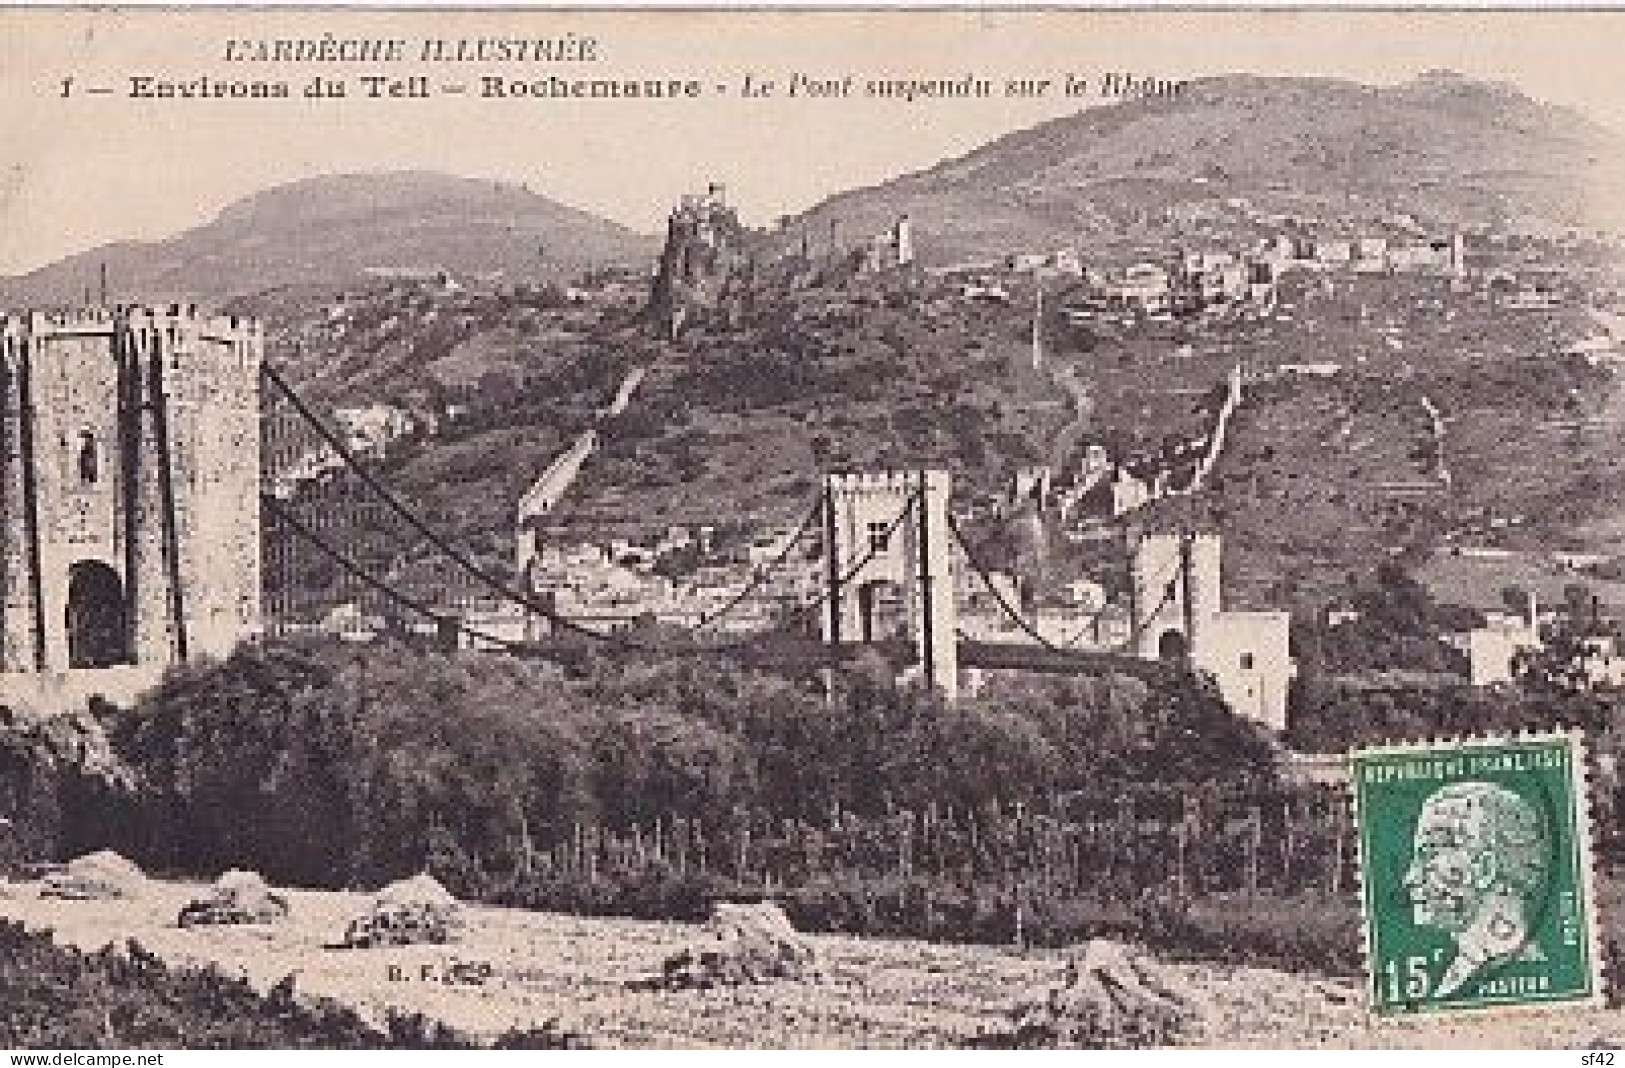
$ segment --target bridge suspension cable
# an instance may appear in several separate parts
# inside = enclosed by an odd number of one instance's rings
[[[691,629],[696,633],[706,629],[722,619],[756,592],[767,580],[772,572],[783,566],[803,537],[817,525],[826,505],[827,493],[821,492],[816,498],[807,515],[782,548],[774,557],[758,566],[743,587],[718,608],[703,614]]]
[[[1058,645],[1047,638],[1011,605],[992,577],[973,552],[954,518],[949,516],[949,526],[954,540],[964,554],[972,569],[992,596],[1004,614],[1041,647],[1050,652],[1082,658],[1103,652],[1118,655],[1129,655],[1152,620],[1158,615],[1171,599],[1177,572],[1164,587],[1163,596],[1155,607],[1138,620],[1124,641],[1109,649],[1096,651],[1077,650],[1073,646],[1084,631],[1104,614],[1105,605],[1085,621],[1083,627],[1066,643]]]
[[[879,554],[915,508],[919,505],[922,497],[919,490],[911,494],[897,514],[858,560],[849,566],[831,585],[827,585],[820,591],[819,595],[800,607],[810,611],[820,608],[829,601],[833,588],[842,588],[854,580]],[[708,645],[700,647],[707,651],[730,651],[756,644],[762,635],[757,634],[738,641],[721,645]],[[826,500],[826,494],[820,494],[819,504],[823,505]],[[826,545],[826,552],[833,550]]]
[[[635,649],[640,647],[622,636],[593,629],[559,613],[548,603],[515,589],[482,567],[454,546],[422,519],[361,462],[340,436],[335,434],[269,363],[262,363],[261,372],[335,452],[343,463],[384,503],[437,550],[502,599],[527,609],[565,632],[584,638]]]
[[[735,642],[685,646],[651,645],[629,639],[625,634],[596,629],[557,611],[553,605],[508,584],[457,549],[382,482],[268,362],[261,365],[261,373],[335,453],[343,464],[377,497],[433,547],[501,599],[526,609],[568,634],[635,652],[675,655],[705,655],[735,651],[760,643],[763,635],[759,633]],[[358,578],[378,588],[392,599],[437,620],[445,616],[423,605],[364,570],[325,540],[318,541],[313,531],[304,526],[308,539]],[[692,631],[714,624],[722,615],[734,608],[765,580],[765,571],[753,577],[752,581],[722,609],[708,614]],[[769,562],[768,569],[781,563],[817,516],[826,499],[821,492],[808,516],[776,561]],[[876,555],[880,546],[872,544],[869,552],[834,584],[837,589],[853,579]],[[885,540],[889,540],[918,501],[918,493],[912,495],[886,530]],[[807,607],[815,608],[827,601],[832,591],[828,587]],[[276,507],[275,512],[291,520],[289,510]],[[287,525],[297,531],[304,525],[294,520]],[[484,634],[484,640],[505,641]]]
[[[956,520],[950,514],[949,527],[954,541],[965,556],[973,571],[992,595],[1004,614],[1039,645],[1049,651],[1059,653],[1067,652],[1062,647],[1054,645],[1010,605],[988,571],[971,550]]]
[[[1163,594],[1149,612],[1142,614],[1123,643],[1117,647],[1119,651],[1131,650],[1150,623],[1173,599],[1175,583],[1180,578],[1180,566],[1175,563],[1174,568],[1162,585]],[[1062,643],[1063,648],[1072,649],[1093,624],[1105,613],[1106,605],[1096,610],[1072,636]]]
[[[392,602],[439,624],[449,621],[462,633],[474,640],[493,644],[509,651],[519,649],[519,644],[470,626],[454,615],[449,616],[404,593],[390,583],[374,575],[300,519],[272,493],[261,493],[261,503],[270,513],[275,523],[284,525],[300,537],[308,541],[350,576],[376,591]]]
[[[923,490],[912,491],[895,518],[870,541],[869,549],[831,583],[826,584],[818,596],[805,607],[816,608],[827,603],[834,590],[843,588],[857,577],[885,548],[906,519],[923,501]],[[826,551],[833,552],[833,547],[827,547]]]

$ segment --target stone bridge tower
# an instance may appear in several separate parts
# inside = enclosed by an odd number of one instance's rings
[[[171,306],[0,317],[0,702],[47,711],[80,705],[93,694],[124,703],[155,682],[169,665],[201,655],[222,655],[260,627],[259,373],[264,337],[257,322],[202,317],[192,306]]]
[[[1221,579],[1222,541],[1218,533],[1164,532],[1142,534],[1133,546],[1132,569],[1134,621],[1137,637],[1135,654],[1141,658],[1179,662],[1212,676],[1231,711],[1276,731],[1285,731],[1289,689],[1296,670],[1290,647],[1290,614],[1278,611],[1232,611],[1223,609]]]
[[[951,701],[957,696],[958,678],[957,638],[948,505],[950,478],[943,470],[865,474],[832,474],[826,479],[825,526],[828,599],[823,618],[823,639],[829,643],[874,642],[896,637],[914,641],[923,675]]]
[[[1217,533],[1153,533],[1140,535],[1133,549],[1131,567],[1136,655],[1141,658],[1186,661],[1205,638],[1203,629],[1221,610],[1221,539]]]

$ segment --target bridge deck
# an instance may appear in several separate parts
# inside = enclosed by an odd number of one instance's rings
[[[994,670],[1017,670],[1052,673],[1128,675],[1148,680],[1165,678],[1179,671],[1176,666],[1163,661],[1147,660],[1122,654],[1084,650],[1069,650],[1057,651],[1030,644],[997,643],[962,641],[959,647],[960,666]]]
[[[969,668],[1094,675],[1119,674],[1150,680],[1165,678],[1179,670],[1175,665],[1112,653],[1077,650],[1054,651],[1036,645],[963,641],[959,645],[959,666]],[[831,645],[811,636],[770,635],[744,646],[720,648],[713,655],[753,668],[785,670],[812,670],[850,664],[866,654],[878,656],[894,669],[917,665],[918,654],[912,642],[899,640]],[[562,637],[527,643],[521,650],[527,655],[568,662],[588,656],[590,647],[580,638]],[[656,640],[647,642],[651,655],[663,651],[693,650],[694,646]],[[628,643],[643,645],[643,640],[628,636]]]

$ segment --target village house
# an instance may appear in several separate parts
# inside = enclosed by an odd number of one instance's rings
[[[1169,305],[1171,285],[1169,272],[1158,264],[1141,262],[1127,268],[1120,279],[1108,282],[1103,294],[1108,306],[1114,310],[1124,310],[1147,314],[1166,311]]]

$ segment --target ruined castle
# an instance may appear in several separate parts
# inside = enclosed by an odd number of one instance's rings
[[[749,302],[754,264],[748,252],[749,234],[727,202],[725,187],[713,182],[705,194],[685,195],[669,217],[667,236],[652,287],[649,310],[661,333],[675,339],[687,325],[707,318],[736,323]]]
[[[123,703],[154,683],[170,665],[202,655],[222,655],[260,626],[259,375],[264,336],[257,322],[205,317],[192,307],[92,309],[60,314],[32,313],[0,317],[0,704],[51,712],[82,704],[94,694]]]

